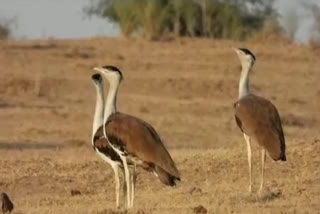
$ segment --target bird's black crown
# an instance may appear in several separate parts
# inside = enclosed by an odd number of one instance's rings
[[[112,65],[106,65],[101,67],[110,71],[120,72],[120,70],[116,67]]]
[[[253,53],[249,50],[245,48],[239,48],[239,50],[243,51],[245,54],[250,55],[251,55],[254,60],[256,60],[256,59]]]
[[[112,65],[104,65],[106,66],[102,66],[102,68],[106,69],[106,70],[119,73],[119,74],[122,80],[123,78],[121,71],[116,67]]]

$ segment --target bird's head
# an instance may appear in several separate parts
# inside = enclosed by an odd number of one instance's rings
[[[94,84],[99,85],[102,83],[102,78],[100,74],[98,73],[96,73],[91,76],[92,80],[94,83]]]
[[[234,50],[236,53],[241,63],[242,67],[247,66],[245,67],[250,67],[254,64],[256,59],[253,53],[249,50],[245,48],[234,48]]]
[[[119,82],[124,79],[123,78],[121,71],[116,67],[111,65],[108,65],[100,67],[96,67],[92,70],[94,70],[101,73],[106,79],[110,81],[113,80],[118,80]]]

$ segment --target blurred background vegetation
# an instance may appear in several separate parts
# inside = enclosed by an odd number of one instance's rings
[[[0,16],[0,40],[4,40],[11,39],[12,37],[12,33],[15,26],[16,28],[17,21],[16,17],[8,17]]]
[[[279,14],[274,0],[92,0],[84,9],[85,15],[90,16],[96,16],[108,20],[108,23],[114,23],[124,37],[141,37],[148,40],[170,39],[176,37],[201,37],[219,39],[244,40],[250,38],[258,41],[274,39],[297,42],[297,34],[301,33],[301,26],[305,24],[301,13],[302,9],[312,21],[312,28],[309,32],[307,41],[313,47],[320,49],[320,5],[310,1],[304,1],[299,3],[299,9],[287,6],[287,10]],[[16,26],[17,22],[16,18],[0,17],[0,39],[15,38]]]
[[[0,22],[0,40],[7,39],[11,36],[11,27],[10,29],[11,22],[5,19],[1,19]]]
[[[320,7],[314,4],[305,4],[305,7],[310,11],[312,16],[314,17],[314,21],[312,34],[310,40],[309,39],[309,44],[311,47],[311,48],[319,50],[320,48]]]
[[[245,39],[267,27],[272,29],[266,30],[280,33],[281,29],[276,19],[277,15],[272,6],[274,0],[99,0],[92,3],[86,11],[88,15],[96,15],[106,18],[110,21],[119,25],[122,35],[126,37],[133,36],[141,36],[144,38],[153,40],[164,38],[168,36],[206,37],[219,39],[221,38],[241,40]]]

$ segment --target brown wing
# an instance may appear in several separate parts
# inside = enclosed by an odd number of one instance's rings
[[[270,101],[260,97],[251,94],[244,97],[235,103],[235,116],[237,124],[242,131],[249,136],[255,139],[261,146],[267,150],[271,157],[275,160],[286,160],[285,151],[285,140],[282,128],[280,117],[278,112],[276,108]]]
[[[103,154],[109,158],[114,161],[118,161],[121,162],[121,160],[119,156],[113,149],[108,142],[104,136],[103,131],[103,126],[100,126],[96,133],[95,133],[93,141],[94,141],[94,149],[99,151],[99,152]]]
[[[117,147],[122,151],[127,154],[142,161],[154,166],[155,169],[159,167],[177,179],[181,178],[180,177],[179,172],[176,167],[175,164],[170,155],[164,146],[160,138],[154,129],[150,125],[143,121],[139,119],[132,116],[120,113],[116,113],[111,115],[106,124],[106,130],[107,136],[111,143]]]

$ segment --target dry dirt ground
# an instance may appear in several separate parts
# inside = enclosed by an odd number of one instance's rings
[[[95,102],[95,90],[90,78],[93,73],[92,68],[97,65],[114,64],[122,70],[124,79],[119,92],[118,107],[120,111],[138,116],[152,124],[163,138],[181,173],[182,181],[174,190],[161,184],[154,175],[139,170],[134,208],[130,213],[320,213],[320,85],[320,51],[279,41],[238,43],[230,41],[196,40],[186,39],[164,42],[144,42],[139,40],[101,39],[88,40],[4,41],[0,42],[0,191],[6,191],[15,203],[15,213],[42,213],[46,214],[69,213],[122,213],[115,209],[114,180],[111,168],[93,153],[90,143],[91,127]],[[246,144],[234,121],[233,104],[236,100],[240,65],[232,47],[247,47],[255,53],[257,60],[251,79],[251,90],[270,99],[277,107],[282,117],[287,146],[287,162],[280,164],[267,158],[265,174],[265,190],[262,195],[255,193],[259,187],[260,149],[254,146],[254,194],[248,194],[248,172]],[[77,195],[70,194],[76,190],[81,192]]]

